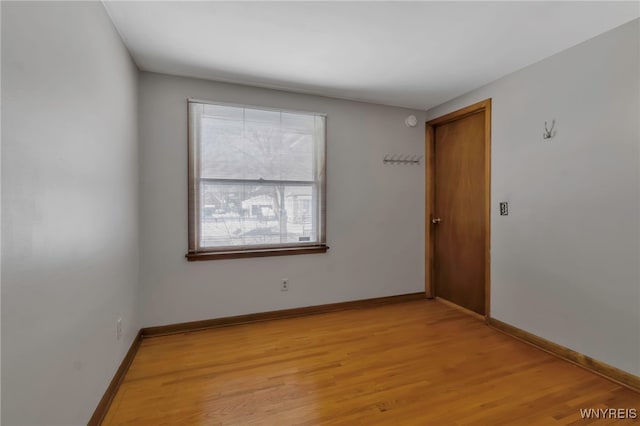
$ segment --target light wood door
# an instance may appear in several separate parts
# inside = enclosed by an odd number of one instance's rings
[[[486,281],[488,274],[488,173],[486,126],[487,110],[481,109],[470,114],[433,126],[433,206],[431,215],[433,246],[433,270],[431,276],[434,282],[434,291],[436,296],[483,315],[487,314],[486,305]]]

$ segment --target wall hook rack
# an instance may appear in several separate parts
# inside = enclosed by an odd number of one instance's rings
[[[555,124],[555,120],[553,120],[550,128],[547,128],[547,123],[545,120],[545,130],[543,134],[543,139],[549,139],[555,136],[555,132],[556,133],[554,129]]]
[[[383,164],[392,164],[415,165],[419,165],[423,157],[419,155],[406,155],[386,154],[383,159]]]

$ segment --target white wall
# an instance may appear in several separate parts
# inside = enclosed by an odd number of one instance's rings
[[[100,2],[62,3],[2,3],[2,342],[2,420],[5,425],[79,425],[87,422],[139,328],[136,312],[138,277],[138,230],[137,71]],[[116,318],[123,316],[125,337],[116,342]]]
[[[428,118],[434,118],[489,97],[493,98],[492,163],[491,308],[493,317],[632,373],[640,374],[640,280],[638,267],[640,234],[639,229],[639,97],[639,20],[635,21],[576,46],[429,111]],[[556,119],[557,136],[550,140],[542,140],[544,122]],[[499,201],[509,201],[509,216],[499,216]]]
[[[1,156],[2,148],[2,96],[1,83],[0,86],[0,224],[1,226],[2,220],[2,154]],[[2,349],[1,340],[2,342],[1,333],[1,320],[2,316],[1,311],[2,279],[2,227],[0,226],[0,367],[2,363],[1,358]],[[2,423],[2,415],[1,417],[2,409],[2,396],[1,391],[2,385],[0,380],[0,426]],[[2,9],[0,6],[0,45],[1,47],[2,21]],[[1,53],[0,56],[0,83],[2,79],[2,66]],[[1,375],[1,366],[0,368],[0,377]]]
[[[343,301],[419,292],[424,290],[423,251],[424,217],[424,166],[389,166],[381,164],[385,153],[420,154],[424,152],[424,127],[409,128],[404,125],[404,118],[413,112],[423,123],[424,112],[264,89],[142,72],[140,82],[141,169],[141,261],[143,325],[150,326]],[[186,101],[188,97],[235,103],[327,113],[327,243],[331,247],[328,253],[278,257],[187,262],[184,256],[187,250],[187,132]],[[279,290],[281,278],[289,278],[290,290],[284,293]]]

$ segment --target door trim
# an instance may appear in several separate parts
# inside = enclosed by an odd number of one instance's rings
[[[479,112],[485,112],[485,136],[484,140],[485,150],[485,223],[486,232],[485,239],[485,275],[484,279],[485,291],[485,321],[490,317],[490,282],[490,251],[491,229],[491,110],[492,100],[490,98],[426,122],[425,143],[425,187],[426,191],[425,198],[425,292],[427,298],[435,298],[435,289],[433,280],[434,266],[434,236],[432,230],[431,218],[434,210],[435,194],[435,128],[441,125],[449,123]]]

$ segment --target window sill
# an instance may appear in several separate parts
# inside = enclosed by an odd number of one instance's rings
[[[226,259],[247,258],[258,257],[281,256],[320,253],[324,253],[330,248],[325,245],[319,245],[317,246],[292,247],[282,248],[258,249],[217,252],[209,252],[187,253],[185,256],[188,261],[199,261],[208,260]]]

